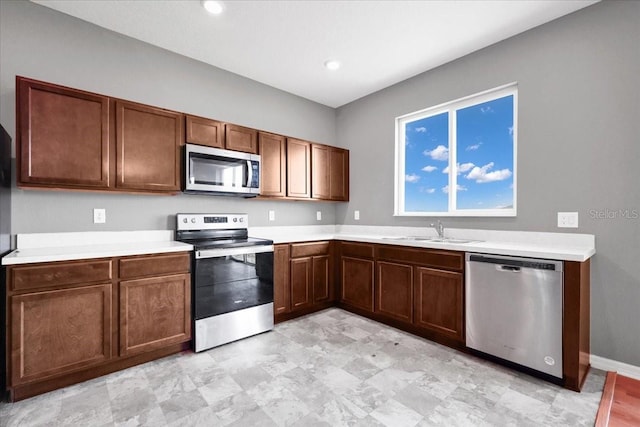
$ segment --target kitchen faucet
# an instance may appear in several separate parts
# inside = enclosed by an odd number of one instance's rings
[[[430,226],[431,227],[435,228],[438,234],[438,237],[442,239],[443,237],[444,239],[444,226],[440,220],[439,221],[438,219],[437,224],[431,223]]]

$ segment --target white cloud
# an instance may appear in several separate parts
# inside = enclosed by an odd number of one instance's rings
[[[435,192],[435,188],[429,188],[421,187],[420,190],[420,192],[429,194],[433,194]]]
[[[447,186],[442,187],[442,189],[441,189],[443,193],[448,194],[449,192],[449,185],[445,185]],[[461,185],[457,185],[457,191],[467,191],[467,188]]]
[[[435,149],[431,150],[426,150],[422,153],[426,156],[430,156],[433,160],[447,161],[449,157],[449,149],[446,147],[442,145],[438,145]]]
[[[419,127],[415,128],[415,131],[421,133],[425,133],[427,132],[427,128],[425,127]]]
[[[480,107],[481,112],[484,114],[492,113],[495,111],[489,106],[485,106],[487,107]]]
[[[420,170],[427,172],[432,172],[438,169],[437,167],[430,165],[424,167]]]
[[[482,144],[482,142],[479,142],[479,143],[472,145],[470,145],[466,147],[466,151],[469,151],[478,150]]]
[[[510,126],[508,129],[509,135],[512,136],[513,136],[514,130],[514,126]]]
[[[466,172],[470,170],[475,166],[473,163],[469,162],[469,163],[458,164],[457,168],[458,170],[458,174]]]
[[[411,175],[405,175],[405,181],[410,183],[414,183],[418,182],[420,178],[418,175],[414,174],[409,174]]]
[[[474,164],[469,162],[470,163],[458,164],[457,167],[457,175],[459,175],[466,172],[470,170],[475,166]],[[447,166],[447,167],[443,169],[442,173],[448,174],[449,172],[449,166]]]
[[[490,182],[501,181],[509,178],[513,174],[509,169],[505,169],[489,172],[490,169],[493,168],[494,164],[495,163],[491,162],[481,167],[476,166],[464,177],[471,180],[475,180],[476,183],[486,183]]]

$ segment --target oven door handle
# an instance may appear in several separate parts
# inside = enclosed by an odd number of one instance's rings
[[[272,252],[274,251],[273,245],[260,245],[256,246],[249,246],[233,248],[210,249],[206,250],[197,250],[195,253],[195,258],[199,259],[221,257],[228,256],[248,254],[252,254]]]

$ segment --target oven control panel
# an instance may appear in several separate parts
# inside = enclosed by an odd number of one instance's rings
[[[177,214],[177,230],[197,230],[220,229],[227,229],[248,228],[248,214]]]

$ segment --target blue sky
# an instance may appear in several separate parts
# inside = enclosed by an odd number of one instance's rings
[[[492,209],[510,207],[513,203],[513,96],[505,97],[457,110],[457,147],[458,178],[457,209]],[[405,125],[405,211],[447,212],[448,207],[448,161],[449,155],[448,114],[447,112],[410,122]]]

